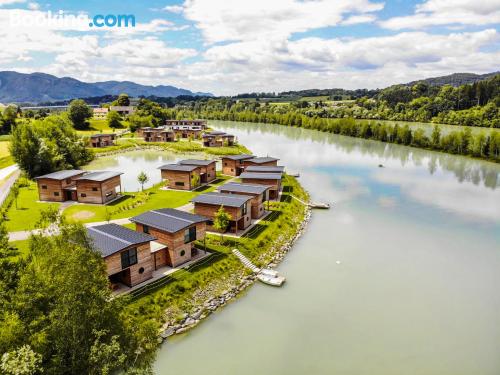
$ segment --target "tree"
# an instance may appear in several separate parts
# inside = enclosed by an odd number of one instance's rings
[[[197,188],[200,184],[200,176],[197,174],[193,174],[191,177],[191,188]]]
[[[29,123],[20,123],[12,130],[12,138],[10,148],[10,152],[14,159],[21,169],[31,178],[44,174],[59,170],[77,168],[82,165],[88,163],[92,158],[92,154],[86,149],[85,144],[82,139],[78,136],[68,120],[58,116],[50,116],[42,120],[36,120]]]
[[[11,129],[16,125],[17,113],[17,107],[13,106],[8,106],[3,112],[3,114],[1,120],[1,132],[2,134],[6,134],[10,133]]]
[[[219,209],[216,213],[214,217],[213,224],[214,229],[220,232],[221,234],[221,243],[223,240],[223,234],[226,230],[228,226],[231,219],[232,219],[230,214],[225,211],[223,206],[221,205]]]
[[[141,184],[141,191],[143,191],[144,184],[148,182],[149,180],[149,178],[147,174],[143,171],[141,171],[137,177],[138,182]]]
[[[22,345],[20,348],[3,354],[1,359],[0,368],[2,372],[8,375],[33,375],[42,372],[41,364],[42,358],[40,354],[34,352],[29,345]]]
[[[433,129],[433,131],[431,135],[431,143],[434,148],[438,148],[440,143],[441,133],[439,128],[438,125],[435,125]]]
[[[116,101],[118,106],[129,106],[130,104],[129,96],[125,93],[123,93],[118,96],[117,101]]]
[[[116,128],[120,128],[122,127],[121,118],[118,112],[114,111],[109,111],[107,115],[107,123],[109,127],[114,129]]]
[[[68,116],[74,127],[74,128],[79,130],[83,129],[87,129],[89,126],[87,120],[92,117],[92,111],[90,107],[84,101],[80,99],[76,99],[71,102],[68,109]]]
[[[152,344],[151,332],[158,333],[158,324],[149,321],[143,322],[133,316],[123,314],[125,300],[112,297],[105,265],[99,252],[87,235],[86,229],[80,224],[67,223],[56,210],[52,209],[42,213],[39,225],[42,229],[41,233],[33,234],[30,240],[30,255],[18,271],[18,280],[11,294],[11,302],[2,307],[0,315],[0,343],[4,352],[13,353],[9,358],[21,358],[23,363],[34,355],[15,354],[19,347],[30,344],[32,352],[40,355],[43,374],[108,374],[120,369],[125,371],[134,368],[146,369],[150,367],[155,348]],[[46,232],[48,224],[56,224],[58,232],[49,237]],[[15,333],[6,337],[5,330],[12,330],[12,326],[17,327]]]
[[[18,209],[18,198],[20,190],[18,184],[16,183],[14,183],[11,188],[10,191],[13,196],[13,197],[15,201],[16,209]]]

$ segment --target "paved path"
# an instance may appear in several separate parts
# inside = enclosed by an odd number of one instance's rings
[[[11,166],[7,167],[0,170],[0,180],[2,180],[8,177],[8,178],[0,187],[0,206],[4,201],[8,195],[12,186],[18,178],[20,174],[20,172],[16,164]]]
[[[31,234],[37,234],[41,232],[38,230],[29,231],[27,230],[25,231],[9,232],[9,241],[14,241],[25,240],[29,239]],[[120,225],[130,224],[132,222],[127,218],[122,218],[120,219],[115,219],[110,221],[109,223],[113,223]],[[103,221],[99,222],[94,222],[83,224],[86,228],[105,224],[109,224],[107,221]],[[57,230],[50,233],[53,234],[57,233]]]

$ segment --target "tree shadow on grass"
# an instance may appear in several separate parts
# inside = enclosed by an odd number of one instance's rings
[[[280,198],[280,202],[289,203],[290,203],[292,199],[290,195],[286,194],[282,194]]]
[[[292,193],[294,190],[295,189],[291,186],[283,186],[282,191],[284,193]]]
[[[277,220],[282,214],[282,212],[280,211],[274,211],[266,217],[265,220],[269,222],[273,222]]]
[[[256,239],[267,227],[267,225],[262,225],[264,224],[256,223],[253,228],[244,235],[243,237],[251,239]]]

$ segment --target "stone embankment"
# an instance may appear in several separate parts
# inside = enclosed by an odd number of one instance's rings
[[[188,313],[183,313],[180,320],[177,319],[175,324],[172,319],[167,318],[167,322],[163,325],[160,335],[160,342],[172,335],[184,333],[193,328],[213,312],[224,306],[256,281],[256,275],[249,275],[243,271],[239,270],[237,274],[224,281],[223,293],[217,292],[221,289],[221,285],[208,285],[204,288],[199,290],[193,298],[196,303],[192,310]],[[303,220],[294,236],[289,239],[285,244],[276,249],[272,249],[260,257],[258,261],[264,261],[270,257],[270,260],[265,267],[272,268],[281,262],[284,257],[292,248],[294,244],[304,232],[311,216],[311,210],[307,208]],[[166,316],[173,315],[166,312]]]

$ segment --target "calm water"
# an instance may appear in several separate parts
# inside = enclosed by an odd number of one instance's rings
[[[173,163],[186,158],[198,158],[205,159],[204,154],[199,154],[193,153],[186,155],[165,151],[130,151],[122,154],[99,157],[83,168],[90,170],[110,170],[123,172],[121,178],[123,191],[130,192],[139,191],[141,188],[141,184],[137,181],[137,177],[142,170],[148,175],[149,181],[143,186],[146,188],[150,187],[154,184],[161,182],[161,172],[157,168],[164,164]]]
[[[333,210],[315,211],[307,231],[278,269],[287,277],[286,285],[279,289],[256,284],[241,298],[213,315],[187,335],[170,339],[160,350],[154,370],[157,375],[178,374],[202,375],[249,374],[456,375],[498,375],[500,371],[500,165],[405,147],[278,126],[213,122],[215,128],[230,131],[257,154],[278,156],[290,172],[301,172],[300,181],[314,199],[334,203]]]

